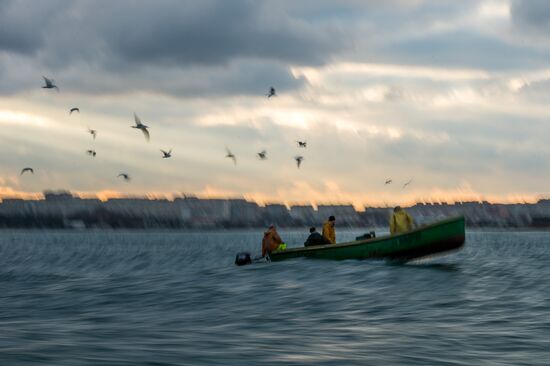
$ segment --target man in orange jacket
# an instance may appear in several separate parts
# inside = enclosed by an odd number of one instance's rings
[[[322,235],[331,243],[336,244],[335,222],[335,218],[334,216],[330,216],[327,222],[326,221],[323,225]]]
[[[268,229],[268,230],[264,232],[264,236],[262,242],[262,258],[274,251],[278,250],[282,250],[286,247],[276,230],[275,225],[271,224]]]

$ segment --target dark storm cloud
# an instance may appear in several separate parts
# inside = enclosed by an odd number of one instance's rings
[[[15,93],[41,83],[40,75],[49,75],[66,88],[83,92],[123,92],[127,90],[157,91],[179,95],[261,94],[270,85],[275,85],[282,90],[297,88],[303,84],[303,80],[296,79],[290,74],[289,65],[317,65],[327,63],[341,50],[350,46],[352,39],[342,27],[303,19],[292,14],[278,2],[241,0],[229,1],[177,1],[167,0],[151,2],[126,0],[116,1],[45,1],[37,2],[0,0],[0,72],[2,78],[9,81],[10,88],[0,86],[0,93]]]
[[[234,58],[250,57],[271,59],[304,64],[317,64],[326,62],[330,55],[342,48],[346,43],[341,31],[323,26],[318,27],[290,17],[271,2],[238,0],[240,1],[212,1],[190,2],[168,1],[150,3],[146,2],[109,2],[109,12],[107,17],[103,12],[94,14],[92,18],[101,30],[102,36],[114,53],[123,58],[141,62],[165,62],[173,64],[223,64]]]
[[[295,78],[284,65],[267,61],[261,63],[249,61],[237,61],[223,67],[193,67],[182,69],[173,66],[162,68],[147,68],[141,71],[139,77],[132,78],[132,71],[121,70],[107,80],[103,79],[94,80],[93,72],[87,72],[67,75],[66,84],[77,90],[97,94],[108,92],[120,93],[126,90],[156,90],[173,95],[190,97],[219,96],[237,95],[241,94],[263,96],[267,91],[268,86],[276,85],[278,91],[282,93],[301,87],[305,82],[303,78]]]
[[[550,29],[550,3],[546,0],[513,0],[511,4],[511,14],[512,18],[516,24],[535,30],[542,28]]]
[[[59,3],[55,1],[43,2],[33,2],[31,6],[27,6],[31,3],[24,3],[7,0],[2,0],[0,3],[0,52],[5,51],[26,54],[30,54],[36,52],[43,44],[45,35],[41,30],[47,27],[51,22],[55,20],[57,11],[56,8]]]
[[[349,45],[349,36],[337,28],[293,18],[274,2],[241,0],[229,1],[216,1],[212,0],[185,2],[168,0],[151,2],[133,1],[100,1],[63,2],[51,1],[43,2],[13,1],[0,3],[2,11],[0,26],[0,50],[16,52],[29,52],[42,50],[46,61],[56,60],[60,62],[91,55],[90,48],[94,49],[95,57],[116,57],[128,64],[141,63],[163,63],[180,66],[193,65],[221,65],[237,58],[251,58],[268,59],[301,64],[321,64],[327,62],[334,53]],[[46,50],[45,45],[54,47]]]

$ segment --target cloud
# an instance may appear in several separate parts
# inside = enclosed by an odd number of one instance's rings
[[[232,2],[218,1],[204,1],[200,3],[185,3],[174,1],[153,4],[143,3],[132,7],[129,15],[127,4],[118,2],[111,10],[109,18],[97,17],[97,22],[104,25],[105,33],[114,36],[106,39],[113,53],[127,60],[146,62],[158,62],[172,64],[224,64],[232,59],[244,57],[277,60],[301,64],[313,64],[325,63],[333,53],[342,48],[345,44],[342,31],[325,27],[315,27],[298,19],[292,19],[284,11],[265,2],[241,0]],[[111,22],[111,15],[121,20],[121,22]]]
[[[543,0],[511,0],[511,6],[510,10],[511,18],[511,30],[507,36],[508,39],[515,44],[522,45],[528,45],[529,48],[536,50],[541,54],[544,54],[546,60],[548,59],[550,48],[550,39],[548,31],[550,30],[550,3]],[[526,64],[530,61],[527,57]],[[539,61],[537,56],[536,61]]]
[[[81,58],[94,62],[100,60],[108,66],[126,67],[137,64],[161,64],[182,67],[193,65],[224,65],[235,59],[247,58],[273,60],[302,64],[321,64],[329,61],[331,56],[349,44],[349,35],[344,30],[321,24],[312,24],[291,16],[281,7],[272,2],[262,1],[238,0],[229,2],[209,0],[198,2],[187,2],[163,0],[152,3],[124,0],[115,2],[101,0],[73,2],[41,2],[32,6],[23,1],[3,2],[0,26],[0,50],[24,53],[41,51],[41,59],[53,66],[66,67],[68,63]],[[95,56],[95,60],[88,60],[91,55]]]
[[[23,2],[12,1],[8,0],[2,0],[0,3],[0,52],[14,52],[28,55],[35,53],[44,45],[45,33],[41,32],[41,29],[48,26],[55,17],[56,7],[60,4],[57,1],[39,2],[30,7]]]
[[[0,168],[4,186],[16,191],[36,192],[48,188],[67,188],[82,192],[144,193],[149,192],[189,192],[246,194],[265,199],[294,199],[361,200],[376,197],[397,201],[435,192],[452,192],[463,182],[480,194],[524,191],[539,194],[549,166],[544,157],[550,155],[544,136],[548,136],[547,117],[550,112],[547,60],[550,55],[544,41],[546,23],[518,6],[534,7],[525,2],[487,1],[341,1],[204,1],[198,2],[160,1],[155,3],[121,0],[28,2],[0,0],[0,118],[3,162]],[[147,145],[140,133],[129,128],[134,111],[151,127],[151,142]],[[398,182],[416,178],[409,191],[382,185],[387,176]],[[55,78],[61,89],[60,93],[40,88],[43,74]],[[34,165],[37,174],[22,181],[17,172],[25,165]],[[115,175],[124,170],[133,176],[131,185],[117,180]],[[226,145],[239,157],[236,168],[225,156]],[[173,148],[174,158],[161,160],[159,149]],[[297,170],[293,157],[299,153],[306,157],[301,168]],[[268,161],[259,161],[254,153],[267,148]],[[268,100],[264,95],[272,84],[279,96]],[[88,126],[100,132],[95,142],[86,132]],[[82,114],[69,116],[68,107],[80,106]],[[308,149],[297,149],[295,140],[308,140]],[[83,152],[92,147],[99,152],[94,160]],[[537,35],[536,42],[524,42],[530,31]]]
[[[328,62],[341,51],[351,46],[353,35],[344,28],[321,22],[313,23],[297,17],[275,2],[240,0],[229,2],[208,0],[194,3],[165,0],[153,3],[129,1],[112,2],[100,0],[95,2],[83,1],[76,2],[56,1],[42,2],[32,6],[23,1],[3,1],[0,16],[0,76],[5,81],[0,88],[1,94],[13,94],[39,87],[41,74],[54,77],[64,92],[95,93],[121,93],[138,91],[151,91],[183,96],[207,96],[245,94],[263,94],[271,84],[281,91],[300,88],[304,83],[290,74],[289,65],[320,65]]]
[[[532,30],[548,30],[550,27],[550,2],[543,0],[512,0],[511,5],[511,13],[513,21],[519,26],[528,28]]]

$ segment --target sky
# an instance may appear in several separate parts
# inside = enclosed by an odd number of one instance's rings
[[[243,197],[263,203],[351,203],[357,206],[484,199],[496,202],[528,202],[549,194],[550,168],[550,62],[550,2],[543,0],[390,0],[384,1],[272,0],[130,1],[0,0],[0,196],[38,197],[45,189],[62,189],[103,198],[125,195],[173,196],[193,193],[203,197]],[[150,143],[133,126],[135,112],[150,129]],[[54,79],[60,90],[43,89],[43,75]],[[226,156],[226,146],[238,157],[236,166]],[[161,150],[174,149],[172,158],[163,160]],[[23,167],[33,167],[35,174],[19,175]],[[266,98],[270,86],[276,87],[277,97]],[[128,183],[116,176],[123,171],[132,177]],[[255,154],[265,149],[268,159],[260,161]],[[89,127],[98,130],[96,141],[87,131]],[[293,157],[305,157],[299,170]],[[297,147],[296,140],[308,141],[305,149]],[[85,153],[89,148],[97,152],[95,159]],[[71,107],[79,107],[81,112],[68,115]]]

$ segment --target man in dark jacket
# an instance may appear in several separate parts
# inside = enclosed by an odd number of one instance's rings
[[[328,240],[319,233],[316,231],[315,227],[311,227],[309,231],[310,231],[310,235],[309,236],[304,244],[305,247],[316,245],[321,245],[330,244],[330,241]]]

